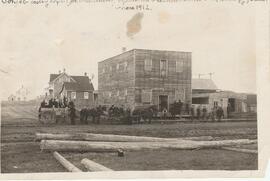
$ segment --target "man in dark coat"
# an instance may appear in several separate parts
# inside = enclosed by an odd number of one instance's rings
[[[195,114],[194,110],[194,106],[191,106],[191,111],[190,109],[191,115],[191,120],[193,121],[195,115],[194,112]]]
[[[201,109],[199,105],[196,110],[197,112],[197,118],[199,121],[201,114]]]
[[[190,114],[190,110],[189,103],[186,103],[185,106],[185,111],[188,116]]]
[[[224,114],[222,107],[219,106],[217,109],[217,113],[216,114],[219,122],[220,120],[221,122],[221,118]]]
[[[204,106],[202,110],[203,114],[202,115],[202,119],[205,120],[207,115],[207,110],[205,106]]]
[[[76,113],[75,105],[74,105],[73,101],[70,101],[69,105],[69,109],[71,124],[74,125],[75,125],[75,121]]]

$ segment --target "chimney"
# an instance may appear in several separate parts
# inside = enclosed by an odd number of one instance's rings
[[[66,69],[64,67],[63,72],[64,74]]]
[[[126,52],[126,47],[122,47],[122,53]]]
[[[61,74],[61,70],[59,70],[59,74]]]
[[[87,73],[85,71],[84,76],[87,76]]]

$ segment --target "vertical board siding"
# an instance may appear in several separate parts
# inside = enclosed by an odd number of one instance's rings
[[[168,95],[168,99],[169,103],[173,103],[175,100],[175,91],[178,90],[183,91],[185,99],[181,101],[191,104],[191,53],[187,52],[165,51],[135,49],[105,60],[98,63],[98,80],[99,100],[99,104],[119,105],[123,105],[131,107],[144,105],[141,96],[143,90],[151,92],[151,104],[159,105],[158,104],[159,95]],[[160,61],[165,59],[167,62],[166,70],[167,68],[166,76],[161,76],[160,65]],[[118,64],[123,62],[127,62],[128,66],[127,70],[120,72],[116,69]],[[152,69],[145,70],[145,59],[152,59]],[[181,72],[176,72],[176,61],[183,61],[183,68]],[[128,93],[123,97],[116,94],[126,89]],[[111,96],[108,95],[110,91]]]

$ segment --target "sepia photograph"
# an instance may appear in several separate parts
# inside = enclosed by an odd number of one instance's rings
[[[146,4],[139,9],[130,2],[118,3],[119,7],[109,3],[90,5],[74,1],[72,5],[24,6],[3,6],[0,13],[0,54],[1,108],[1,173],[40,173],[85,172],[146,171],[190,170],[211,171],[255,171],[259,169],[258,140],[256,57],[256,24],[255,7],[250,5],[215,3],[194,5],[189,3],[169,4]]]

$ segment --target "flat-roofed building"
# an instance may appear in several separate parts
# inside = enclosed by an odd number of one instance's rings
[[[174,102],[180,100],[184,103],[191,104],[192,95],[191,94],[191,58],[192,60],[191,52],[169,51],[138,49],[134,49],[123,53],[110,58],[109,58],[98,63],[98,80],[99,104],[104,105],[115,105],[133,108],[143,106],[156,105],[161,112],[165,108],[169,111],[169,105]]]

